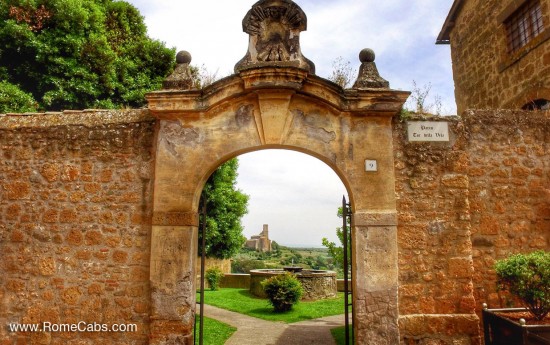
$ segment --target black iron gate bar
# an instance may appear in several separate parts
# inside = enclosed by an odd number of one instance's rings
[[[351,228],[352,218],[351,205],[346,201],[346,197],[343,195],[342,204],[343,224],[342,228],[343,234],[343,249],[344,283],[344,295],[345,317],[345,344],[350,345],[350,330],[349,328],[350,324],[349,315],[350,309],[353,305],[353,290],[349,288],[349,284],[352,279],[352,243]],[[354,344],[354,333],[352,327],[351,332],[351,343]],[[353,316],[351,325],[353,326]]]
[[[206,208],[206,199],[203,199],[200,214],[202,221],[202,225],[200,229],[201,233],[201,263],[200,286],[200,297],[198,302],[197,300],[197,304],[199,304],[199,313],[198,317],[199,325],[199,345],[203,345],[204,331],[204,294],[205,262],[206,256],[205,252],[206,224],[206,217],[207,213]],[[195,313],[194,341],[194,344],[197,344],[197,329],[196,325],[197,321],[197,316]]]

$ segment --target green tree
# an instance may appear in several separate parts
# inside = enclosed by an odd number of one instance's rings
[[[0,80],[15,85],[24,93],[32,96],[40,109],[51,110],[96,108],[137,107],[144,105],[144,93],[160,88],[163,80],[174,67],[174,49],[168,49],[162,42],[148,38],[143,18],[136,8],[124,1],[104,0],[5,0],[0,3]],[[12,111],[20,111],[16,106]]]
[[[344,234],[342,228],[338,227],[336,231],[337,236],[340,242],[339,246],[335,243],[330,241],[326,238],[322,238],[322,245],[328,249],[330,255],[334,261],[334,265],[339,269],[343,271],[344,265],[344,251],[343,246],[344,240],[343,236]],[[339,207],[337,214],[339,218],[343,218],[343,212],[342,207]],[[351,248],[348,247],[348,257],[351,257]],[[347,222],[347,226],[350,226],[349,222]]]
[[[36,111],[36,102],[31,95],[23,91],[16,85],[6,82],[0,81],[0,113],[15,112],[31,112]]]
[[[245,242],[246,238],[242,234],[241,218],[247,213],[247,206],[249,197],[236,188],[237,171],[238,167],[238,160],[234,158],[221,165],[210,177],[205,185],[201,197],[202,200],[206,200],[207,215],[206,220],[206,256],[224,259],[230,258],[238,252]],[[199,245],[203,238],[199,236]],[[200,227],[203,221],[201,218]]]
[[[248,274],[251,270],[258,269],[262,269],[266,268],[265,262],[264,261],[238,258],[231,261],[231,272],[234,273],[241,273]]]
[[[281,257],[282,253],[280,245],[275,241],[273,239],[272,244],[272,256],[277,257]]]

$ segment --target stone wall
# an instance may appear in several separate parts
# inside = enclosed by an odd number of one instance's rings
[[[223,259],[209,258],[207,257],[205,261],[205,273],[211,268],[218,268],[226,275],[231,273],[231,259]],[[196,280],[195,285],[198,289],[200,288],[201,270],[201,257],[197,257],[195,268],[196,276]],[[210,287],[207,280],[205,278],[205,289]]]
[[[491,307],[507,307],[508,299],[496,293],[493,265],[495,261],[511,254],[550,248],[550,114],[541,112],[505,111],[468,111],[461,118],[429,118],[430,121],[449,121],[451,136],[449,142],[429,143],[407,142],[406,122],[394,121],[394,138],[398,218],[400,330],[403,344],[426,344],[436,340],[443,344],[479,344],[478,317],[483,302],[488,302]]]
[[[0,115],[0,272],[0,344],[148,344],[150,308],[149,268],[151,216],[152,147],[154,136],[154,124],[145,111],[94,111],[25,115]],[[136,324],[136,332],[55,332],[11,333],[6,326],[10,323],[30,323],[75,324],[81,321],[93,324]]]
[[[223,288],[234,288],[249,289],[250,287],[250,274],[225,274],[223,278],[222,279],[220,286]]]
[[[243,288],[248,289],[250,286],[250,274],[225,274],[221,282],[221,288]],[[343,279],[336,279],[337,292],[344,292],[345,288]],[[348,284],[350,289],[352,284]]]
[[[26,115],[0,115],[0,275],[0,344],[149,344],[151,335],[151,322],[155,317],[151,303],[150,268],[152,207],[153,155],[155,124],[146,110],[127,111],[92,111]],[[399,325],[402,344],[479,344],[479,312],[481,303],[488,302],[491,307],[506,306],[509,300],[495,291],[494,261],[514,253],[550,248],[550,114],[541,112],[501,111],[469,111],[461,118],[430,118],[431,121],[449,121],[451,131],[450,142],[412,143],[407,141],[406,123],[395,119],[393,137],[398,217]],[[11,333],[5,325],[12,323],[75,323],[137,324],[137,332],[114,333],[96,332],[55,332]],[[376,318],[377,302],[385,292],[370,293],[373,300],[365,305]]]
[[[207,257],[205,261],[205,271],[211,268],[215,268],[216,267],[220,269],[224,274],[230,274],[231,272],[231,260],[229,259],[223,259],[209,258]],[[195,268],[197,275],[198,278],[200,278],[201,266],[201,259],[199,256],[196,261],[196,265]]]
[[[550,40],[547,40],[550,35],[550,0],[540,0],[544,23],[546,30],[526,46],[511,54],[507,52],[506,30],[503,22],[507,16],[509,5],[520,2],[513,0],[463,0],[464,6],[455,19],[455,24],[450,36],[456,99],[459,114],[468,109],[490,109],[520,108],[529,101],[539,98],[550,99]]]
[[[439,344],[477,344],[479,340],[478,318],[475,314],[475,304],[472,281],[473,273],[472,250],[470,237],[469,182],[465,166],[467,141],[463,127],[458,118],[431,118],[430,121],[438,120],[449,121],[451,135],[450,142],[407,142],[407,122],[394,121],[394,142],[398,223],[400,332],[403,344],[430,344],[437,340]]]
[[[469,111],[464,116],[464,124],[468,132],[468,159],[465,163],[470,183],[470,214],[471,218],[474,267],[474,293],[479,311],[482,303],[486,302],[491,308],[508,306],[508,297],[496,293],[493,267],[494,261],[519,252],[529,252],[541,249],[550,250],[550,112],[492,111]]]

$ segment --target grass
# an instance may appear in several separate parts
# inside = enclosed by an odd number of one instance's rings
[[[344,314],[344,310],[343,293],[338,293],[338,297],[331,299],[327,299],[309,302],[302,301],[295,305],[291,311],[283,313],[278,313],[274,312],[267,299],[260,299],[250,294],[248,290],[244,289],[237,289],[226,288],[215,291],[205,291],[205,303],[210,305],[262,319],[270,321],[278,321],[287,323],[291,323],[334,315]]]
[[[225,344],[226,340],[236,331],[236,327],[232,327],[226,324],[210,318],[204,317],[204,334],[203,341],[204,345],[221,345]],[[197,326],[197,340],[198,338],[198,330],[199,324],[197,319],[196,328]]]
[[[344,345],[345,343],[345,326],[335,328],[331,329],[331,333],[337,344],[338,345]],[[352,334],[351,325],[350,328],[349,336],[350,342],[348,343],[352,344]]]

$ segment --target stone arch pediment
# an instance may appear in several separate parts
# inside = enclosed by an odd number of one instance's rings
[[[164,188],[171,194],[175,187],[185,195],[193,195],[192,202],[175,203],[171,201],[167,210],[185,209],[189,211],[196,208],[200,191],[178,185],[179,175],[184,159],[189,162],[189,156],[199,154],[200,160],[191,164],[194,170],[188,172],[201,185],[222,161],[242,153],[265,148],[281,147],[309,153],[325,162],[339,175],[353,195],[352,180],[368,178],[360,173],[369,154],[374,159],[391,146],[391,117],[397,112],[409,93],[385,89],[377,90],[345,90],[327,80],[309,74],[304,70],[293,67],[259,67],[245,70],[217,82],[202,90],[174,91],[170,90],[154,92],[147,96],[151,113],[160,120],[158,147],[159,157],[166,157],[167,169],[157,165],[160,172],[155,197],[160,206]],[[391,157],[379,158],[379,165],[391,171]],[[393,195],[387,195],[388,204],[393,203]],[[363,206],[360,201],[354,200],[357,207]],[[378,181],[375,186],[384,185],[383,181]],[[181,167],[176,170],[169,168],[176,165]],[[353,168],[346,165],[353,161]],[[373,191],[379,194],[376,186]],[[363,185],[363,181],[355,184]]]
[[[357,311],[357,319],[375,329],[390,329],[390,338],[398,340],[397,313],[397,268],[396,211],[392,133],[392,117],[399,112],[409,93],[382,88],[360,88],[345,90],[333,83],[294,66],[258,66],[244,69],[201,90],[163,90],[147,94],[151,114],[158,119],[154,186],[151,267],[150,275],[153,304],[153,329],[160,329],[159,334],[153,334],[154,345],[177,333],[174,329],[191,327],[194,313],[194,278],[198,230],[198,205],[202,189],[210,174],[224,161],[243,153],[272,148],[289,149],[302,152],[320,159],[335,171],[346,187],[355,212],[354,225],[355,266],[358,273],[354,282],[354,304]],[[364,306],[373,299],[387,306],[388,315],[373,319]],[[376,161],[377,171],[366,172],[366,160]],[[193,337],[189,331],[183,331],[186,337]],[[186,301],[186,306],[181,307],[181,300]],[[357,323],[356,327],[368,327]]]

